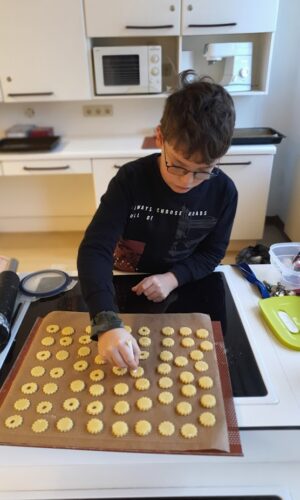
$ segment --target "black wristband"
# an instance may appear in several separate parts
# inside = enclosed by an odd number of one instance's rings
[[[115,311],[103,311],[96,314],[96,316],[92,319],[91,326],[92,326],[91,333],[91,340],[98,340],[99,335],[113,329],[117,328],[124,327],[124,324]]]

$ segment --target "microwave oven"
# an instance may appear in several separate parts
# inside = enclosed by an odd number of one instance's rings
[[[162,92],[162,63],[161,46],[123,46],[119,47],[113,46],[108,47],[93,47],[93,56],[95,80],[95,91],[96,95],[111,94],[145,94],[158,93]]]

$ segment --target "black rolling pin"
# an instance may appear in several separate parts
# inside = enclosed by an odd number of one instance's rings
[[[19,288],[19,283],[20,281],[18,275],[13,271],[9,270],[5,270],[0,273],[0,353],[4,349],[10,338],[10,333],[11,321],[18,292]]]

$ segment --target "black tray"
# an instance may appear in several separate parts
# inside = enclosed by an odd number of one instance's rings
[[[0,141],[0,153],[13,153],[36,152],[43,152],[51,150],[59,144],[61,137],[59,136],[46,136],[44,137],[35,137],[13,138],[5,138]]]
[[[239,145],[269,144],[273,144],[280,143],[282,139],[286,137],[286,136],[272,128],[262,127],[254,127],[252,128],[238,128],[234,129],[233,137],[231,143],[233,145]]]

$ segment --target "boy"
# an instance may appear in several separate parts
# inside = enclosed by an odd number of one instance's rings
[[[92,338],[98,339],[98,350],[103,357],[112,364],[121,367],[137,368],[140,351],[137,342],[125,328],[117,314],[112,277],[112,268],[130,272],[135,271],[149,273],[131,290],[138,295],[144,294],[149,300],[156,302],[164,300],[176,287],[201,278],[212,272],[224,256],[229,240],[237,204],[237,192],[232,180],[218,168],[217,162],[226,152],[230,146],[235,120],[234,104],[230,95],[219,85],[200,79],[188,84],[171,94],[167,99],[156,137],[161,152],[125,164],[111,181],[87,230],[79,249],[78,260],[78,270],[83,296],[88,306],[92,322]]]

